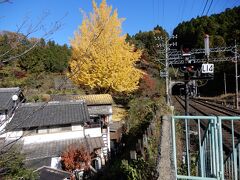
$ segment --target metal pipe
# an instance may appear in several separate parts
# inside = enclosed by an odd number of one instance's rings
[[[220,178],[218,172],[219,174],[219,150],[220,146],[219,148],[218,135],[218,126],[217,119],[214,119],[215,124],[214,122],[215,137],[215,141],[216,145],[215,143],[216,147],[215,145],[216,154],[215,159],[216,157],[216,175],[218,179]]]
[[[203,177],[203,173],[204,169],[203,168],[203,154],[202,149],[201,136],[200,121],[200,119],[198,119],[198,131],[199,141],[199,145],[200,159],[199,157],[200,163],[200,176]]]
[[[219,147],[220,161],[220,173],[219,171],[220,175],[220,179],[223,180],[224,180],[224,168],[223,153],[223,146],[222,142],[223,144],[222,138],[223,140],[222,135],[222,122],[221,118],[218,119],[219,133],[219,143],[220,149]]]
[[[232,150],[233,148],[232,153],[233,158],[232,159],[233,163],[232,166],[233,164],[232,170],[233,168],[234,179],[237,180],[237,169],[236,165],[237,167],[237,162],[235,148],[234,132],[234,123],[232,119],[231,121],[232,135]]]
[[[189,144],[188,137],[189,137],[188,133],[189,135],[188,130],[188,121],[189,120],[185,119],[185,134],[186,148],[187,163],[187,168],[188,176],[192,175],[191,174],[190,158],[189,151]]]
[[[169,69],[168,54],[168,48],[169,50],[168,44],[168,40],[166,40],[165,45],[165,65],[166,79],[166,101],[167,105],[170,105],[169,98]]]
[[[216,174],[216,163],[215,159],[216,161],[215,156],[216,156],[215,149],[215,142],[214,133],[215,135],[214,126],[214,121],[212,118],[211,123],[211,136],[212,148],[211,146],[212,150],[211,153],[212,151],[212,165],[213,171],[212,172],[215,176]]]
[[[177,177],[177,162],[176,147],[176,141],[175,136],[176,138],[175,129],[175,120],[173,116],[171,120],[172,122],[172,134],[173,148],[174,162],[175,174]]]
[[[238,169],[237,167],[239,175],[238,176],[240,177],[240,142],[238,145],[238,167],[239,165]]]
[[[237,52],[236,39],[235,42],[235,54],[234,52],[235,56],[235,77],[236,91],[236,109],[238,110],[239,109],[239,105],[238,92],[238,71],[237,56]]]

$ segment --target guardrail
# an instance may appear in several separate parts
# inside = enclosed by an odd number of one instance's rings
[[[240,132],[238,133],[240,126],[240,117],[218,116],[220,117],[212,116],[172,116],[172,130],[173,152],[173,159],[176,177],[176,179],[215,180],[233,179],[235,180],[240,179],[240,146],[239,142]]]

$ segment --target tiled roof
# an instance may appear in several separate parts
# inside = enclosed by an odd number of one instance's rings
[[[33,127],[41,127],[58,125],[71,124],[75,124],[84,123],[84,122],[89,120],[89,115],[88,110],[86,104],[82,101],[76,101],[74,102],[59,102],[37,103],[28,103],[24,104],[24,103],[16,110],[15,114],[10,122],[7,126],[7,130],[18,129],[28,128]]]
[[[111,95],[109,94],[93,94],[91,95],[63,95],[65,96],[61,95],[53,95],[51,96],[53,100],[61,101],[64,100],[85,100],[88,106],[89,105],[109,105],[113,104],[113,100]]]
[[[22,149],[22,153],[25,154],[26,160],[33,160],[45,158],[50,157],[56,157],[60,156],[63,152],[67,150],[68,147],[73,145],[74,147],[76,146],[77,147],[81,145],[81,144],[88,148],[88,149],[91,153],[95,149],[104,147],[104,143],[102,137],[96,137],[92,138],[88,137],[89,138],[79,138],[71,139],[59,140],[47,142],[39,143],[35,143],[27,144],[23,145]]]
[[[88,106],[89,105],[101,105],[112,104],[113,102],[112,96],[108,94],[94,94],[92,95],[86,95],[76,96],[76,99],[81,100],[85,100]]]
[[[0,110],[9,110],[9,108],[11,108],[14,102],[13,103],[12,96],[16,94],[17,95],[21,94],[19,93],[21,92],[19,87],[15,87],[11,88],[0,88]]]
[[[88,106],[88,110],[90,115],[111,115],[112,113],[111,107],[110,107],[106,105],[101,105],[99,106]]]
[[[63,180],[68,178],[69,179],[70,179],[71,173],[61,170],[51,168],[51,167],[44,166],[40,168],[35,171],[36,172],[38,172],[38,178],[36,179],[41,180]]]
[[[44,158],[33,159],[25,161],[24,160],[24,164],[27,168],[36,169],[43,166],[49,166],[51,165],[51,161],[52,157],[48,157]]]

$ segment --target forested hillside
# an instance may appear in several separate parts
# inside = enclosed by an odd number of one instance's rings
[[[240,7],[236,7],[232,9],[226,9],[226,11],[222,13],[209,16],[198,17],[189,21],[180,23],[174,30],[173,33],[178,35],[178,48],[184,47],[191,48],[203,48],[203,42],[205,34],[208,34],[210,37],[210,47],[223,46],[228,45],[233,45],[235,40],[240,43]]]
[[[22,34],[6,31],[0,32],[0,87],[13,87],[18,86],[25,89],[29,92],[33,89],[49,89],[53,84],[52,82],[54,77],[56,77],[61,74],[64,74],[66,69],[68,65],[68,60],[71,54],[71,49],[66,45],[61,46],[52,41],[45,42],[45,39],[27,38]],[[27,53],[23,52],[27,51]]]
[[[236,7],[232,9],[226,9],[226,11],[220,14],[216,14],[211,16],[198,17],[187,22],[183,22],[178,25],[174,30],[174,34],[178,34],[178,48],[204,48],[204,37],[207,33],[210,37],[210,48],[228,46],[234,46],[236,39],[236,44],[240,45],[240,7]],[[200,91],[202,95],[213,95],[222,94],[224,91],[224,73],[226,73],[227,92],[235,92],[235,78],[234,73],[235,71],[233,62],[219,62],[215,64],[215,69],[214,80],[209,81],[206,86],[202,87]],[[224,54],[218,55],[224,57]]]

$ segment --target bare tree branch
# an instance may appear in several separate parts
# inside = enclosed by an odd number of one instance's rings
[[[15,60],[24,55],[36,47],[39,43],[41,38],[46,39],[48,38],[61,28],[62,25],[61,22],[66,16],[68,14],[66,14],[61,18],[58,20],[53,24],[51,26],[48,31],[47,29],[43,24],[44,20],[49,16],[49,12],[45,12],[43,16],[39,19],[38,23],[34,25],[31,23],[32,24],[28,25],[27,31],[24,33],[22,32],[25,26],[26,26],[29,19],[25,18],[25,20],[18,26],[17,27],[17,31],[15,32],[17,35],[17,40],[16,38],[15,42],[8,42],[11,43],[11,48],[2,54],[0,54],[0,58],[0,62],[4,63],[9,62]],[[12,55],[10,54],[13,50],[17,49],[20,44],[21,46],[22,41],[38,31],[44,31],[43,35],[27,49],[20,53],[16,55]],[[10,57],[6,59],[1,59],[2,58],[7,55],[10,55]],[[20,32],[20,36],[19,34]]]

